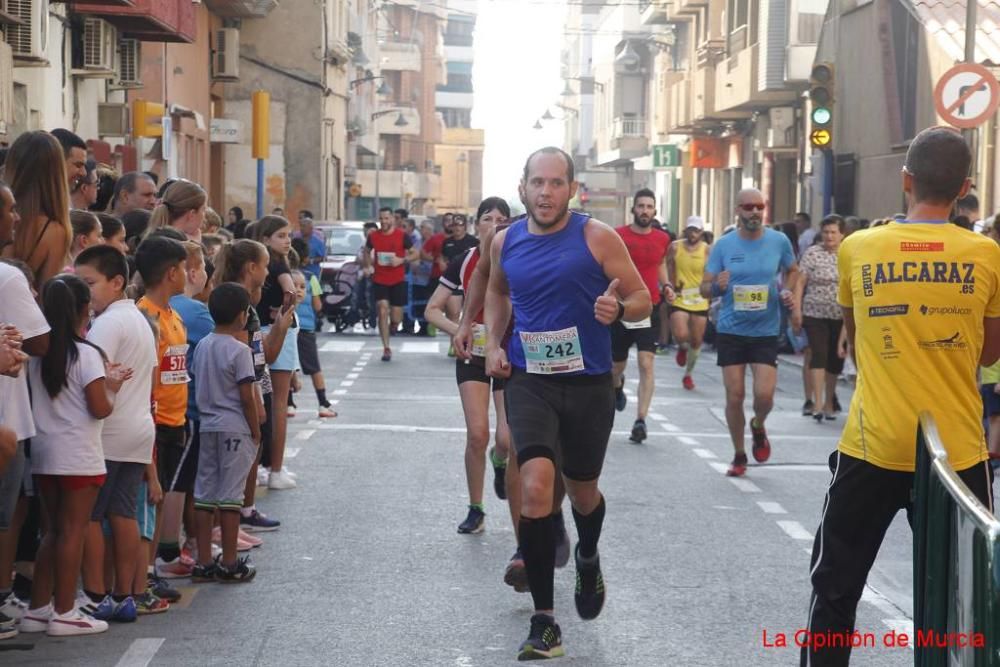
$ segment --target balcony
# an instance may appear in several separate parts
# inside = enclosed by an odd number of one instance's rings
[[[638,137],[647,137],[647,122],[645,118],[623,118],[619,117],[614,120],[612,131],[612,140],[625,140]]]
[[[655,101],[658,105],[657,132],[661,135],[682,132],[691,124],[691,98],[692,80],[689,74],[684,72],[671,72],[666,75],[664,93]]]
[[[73,7],[76,12],[101,17],[116,27],[123,36],[151,42],[176,42],[191,43],[195,41],[197,29],[194,3],[189,0],[131,0],[130,6],[110,6],[105,3],[91,1],[74,3]]]
[[[719,112],[748,111],[777,104],[790,103],[796,99],[796,91],[783,89],[766,91],[760,90],[759,71],[759,44],[754,44],[735,53],[727,60],[717,65],[715,69],[715,110]]]
[[[710,6],[709,0],[673,0],[673,15],[679,17],[679,16],[694,15],[698,14],[701,9]]]
[[[411,71],[418,72],[422,70],[422,54],[418,44],[406,42],[386,42],[379,45],[380,62],[382,70],[397,71]]]
[[[266,18],[270,12],[278,6],[277,0],[204,0],[208,9],[218,16],[225,18]]]
[[[417,172],[409,170],[383,170],[378,171],[378,187],[377,191],[380,198],[405,200],[428,199],[435,199],[439,196],[440,188],[440,176],[432,172]],[[364,197],[374,197],[376,193],[376,171],[372,169],[359,168],[356,173],[355,182],[360,184]]]
[[[803,84],[808,81],[817,51],[817,44],[803,44],[791,45],[786,46],[785,67],[785,82],[793,84]]]
[[[616,117],[612,123],[606,142],[598,141],[599,149],[596,161],[596,166],[607,167],[616,167],[621,166],[636,158],[647,154],[649,150],[648,124],[646,118],[632,118]],[[609,150],[599,150],[607,145]]]
[[[668,21],[668,8],[673,0],[645,0],[640,6],[640,19],[643,25],[665,25]]]

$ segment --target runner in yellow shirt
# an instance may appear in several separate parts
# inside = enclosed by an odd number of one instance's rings
[[[670,323],[673,336],[678,344],[676,363],[686,369],[682,381],[684,389],[691,390],[695,387],[692,376],[693,369],[699,357],[708,319],[709,301],[700,294],[700,286],[710,248],[704,240],[704,220],[698,216],[690,216],[685,225],[682,242],[671,244],[667,257],[667,267],[670,284],[674,289],[675,297],[670,305]]]
[[[992,511],[991,479],[982,425],[982,407],[976,378],[977,366],[993,364],[1000,355],[1000,247],[989,239],[946,222],[955,200],[968,192],[971,153],[962,136],[954,129],[937,127],[922,131],[910,144],[903,170],[903,188],[908,200],[907,218],[878,228],[857,232],[843,241],[839,254],[839,298],[851,347],[855,352],[859,374],[844,433],[829,463],[833,473],[812,555],[811,579],[813,587],[808,626],[813,635],[853,632],[857,602],[888,526],[899,509],[910,509],[915,465],[915,441],[919,412],[930,411],[937,422],[952,467],[980,501]],[[850,647],[802,649],[802,664],[848,665]]]

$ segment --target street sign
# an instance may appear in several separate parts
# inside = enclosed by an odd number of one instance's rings
[[[680,167],[680,151],[676,145],[666,144],[654,145],[652,150],[653,164],[653,169],[664,169]]]
[[[977,127],[994,114],[1000,102],[1000,84],[992,73],[983,66],[972,63],[962,63],[953,67],[940,78],[934,90],[935,107],[938,115],[946,122],[958,128],[968,129]]]
[[[241,121],[233,119],[217,118],[212,118],[210,125],[210,143],[229,143],[238,144],[243,142],[243,125]]]

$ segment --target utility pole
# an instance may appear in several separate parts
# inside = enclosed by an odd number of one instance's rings
[[[966,0],[965,53],[965,63],[975,63],[975,38],[977,23],[978,0]],[[977,181],[978,169],[978,128],[964,129],[963,134],[969,146],[973,158],[970,167],[970,177],[973,183]]]

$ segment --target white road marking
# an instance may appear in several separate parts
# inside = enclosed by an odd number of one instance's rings
[[[787,512],[778,502],[762,501],[758,501],[757,504],[766,514],[787,514]]]
[[[663,415],[659,413],[651,413],[650,412],[649,417],[657,421],[667,421],[667,418]]]
[[[286,447],[285,453],[285,457],[290,459],[294,458],[298,455],[302,448],[294,447]]]
[[[316,430],[314,429],[307,429],[299,431],[295,436],[295,439],[300,440],[307,440],[315,434]]]
[[[706,449],[700,448],[696,448],[691,450],[698,456],[703,459],[713,459],[717,458],[715,454],[711,451]]]
[[[761,466],[757,470],[764,471],[801,471],[824,472],[829,473],[830,469],[827,465],[815,464],[773,464]]]
[[[440,347],[438,342],[408,341],[403,343],[400,349],[400,352],[408,354],[436,354],[441,352]]]
[[[735,486],[743,492],[748,493],[759,493],[763,491],[754,483],[748,480],[731,477],[727,479]]]
[[[331,405],[335,405],[339,403],[339,400],[335,399],[332,399],[328,401]],[[321,424],[326,422],[320,421],[320,425]]]
[[[362,365],[358,365],[360,366],[355,366],[352,370],[353,373],[359,373],[363,371],[364,370],[364,366]]]
[[[661,422],[661,427],[666,431],[672,433],[676,433],[681,431],[680,427],[670,423],[665,422]]]
[[[365,347],[366,341],[335,340],[324,342],[324,344],[319,350],[325,352],[359,352]]]
[[[324,423],[323,420],[319,419],[312,419],[307,422],[309,426],[320,426]],[[332,404],[335,401],[331,401]]]
[[[133,640],[129,647],[116,664],[116,667],[145,667],[150,663],[160,647],[164,642],[166,638],[141,638]]]
[[[343,395],[347,394],[347,390],[345,389],[337,389],[332,392],[334,396],[335,395]]]
[[[683,444],[691,446],[696,446],[700,444],[698,441],[693,438],[686,436],[678,436],[678,440]]]
[[[353,372],[346,375],[346,379],[353,380],[358,379],[359,375],[359,373],[355,372]]]
[[[631,389],[627,387],[623,387],[622,390],[624,394],[629,395],[635,395],[635,393]]]
[[[797,521],[784,520],[780,520],[776,522],[781,529],[790,537],[793,539],[800,540],[812,541],[815,537],[808,531]]]
[[[354,382],[353,380],[345,380],[340,383],[341,388],[342,387],[349,387],[353,386]]]
[[[724,474],[728,471],[728,465],[724,463],[716,461],[710,461],[709,465],[718,472]]]

